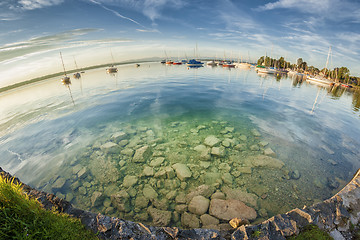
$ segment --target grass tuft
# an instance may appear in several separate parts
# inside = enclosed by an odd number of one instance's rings
[[[98,239],[94,233],[86,229],[81,223],[79,219],[73,218],[66,214],[53,211],[45,210],[42,206],[40,202],[35,199],[30,198],[23,191],[21,184],[16,184],[11,180],[5,179],[0,175],[0,239]]]
[[[298,236],[290,237],[289,240],[333,240],[333,238],[327,233],[323,231],[316,225],[311,224],[304,227]]]

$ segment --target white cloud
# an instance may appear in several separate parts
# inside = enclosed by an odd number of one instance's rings
[[[258,7],[258,10],[271,10],[281,8],[297,9],[302,12],[308,12],[313,13],[324,12],[328,10],[331,6],[332,3],[336,2],[336,0],[278,0],[278,1],[270,3],[268,3],[262,6]]]
[[[187,5],[187,2],[184,0],[178,1],[180,0],[97,0],[98,3],[110,5],[133,10],[140,12],[154,22],[158,19],[163,18],[163,12],[165,8],[168,9],[179,9]],[[94,1],[92,0],[87,0],[90,1]]]
[[[347,21],[351,21],[355,23],[360,22],[360,1],[342,0],[279,0],[274,2],[268,3],[257,8],[255,10],[261,11],[265,11],[279,9],[289,9],[298,11],[302,13],[312,14],[314,16],[306,16],[307,19],[312,17],[311,21],[315,24],[320,22],[324,19],[336,22]]]
[[[136,29],[136,31],[141,32],[151,32],[160,33],[160,31],[156,29]]]
[[[55,5],[57,5],[61,4],[64,0],[20,0],[18,4],[19,4],[20,8],[24,10],[30,10],[47,7]]]

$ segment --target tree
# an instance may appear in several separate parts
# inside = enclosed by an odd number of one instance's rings
[[[300,67],[303,63],[303,59],[302,58],[298,58],[297,61],[297,66]]]
[[[262,65],[264,62],[264,56],[263,56],[259,58],[257,62],[257,65]]]

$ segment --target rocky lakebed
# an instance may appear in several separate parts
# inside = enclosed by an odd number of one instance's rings
[[[56,175],[42,181],[36,187],[46,192],[50,192],[70,202],[76,207],[94,212],[155,226],[163,226],[180,227],[184,229],[203,228],[224,230],[231,228],[229,220],[237,218],[244,223],[259,223],[277,214],[286,212],[294,208],[320,201],[310,193],[306,195],[301,188],[301,172],[288,166],[285,161],[281,161],[271,145],[254,126],[240,126],[228,121],[195,121],[190,122],[186,121],[170,121],[166,123],[123,123],[112,126],[111,134],[105,133],[75,156],[70,157],[69,161],[60,168]],[[339,189],[339,183],[336,179],[325,182],[319,182],[319,188]]]

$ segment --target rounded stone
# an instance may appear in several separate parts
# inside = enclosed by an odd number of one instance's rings
[[[206,213],[209,207],[210,201],[209,199],[205,198],[206,197],[199,195],[201,196],[197,196],[193,197],[188,206],[188,210],[193,213],[198,215],[202,215]]]

